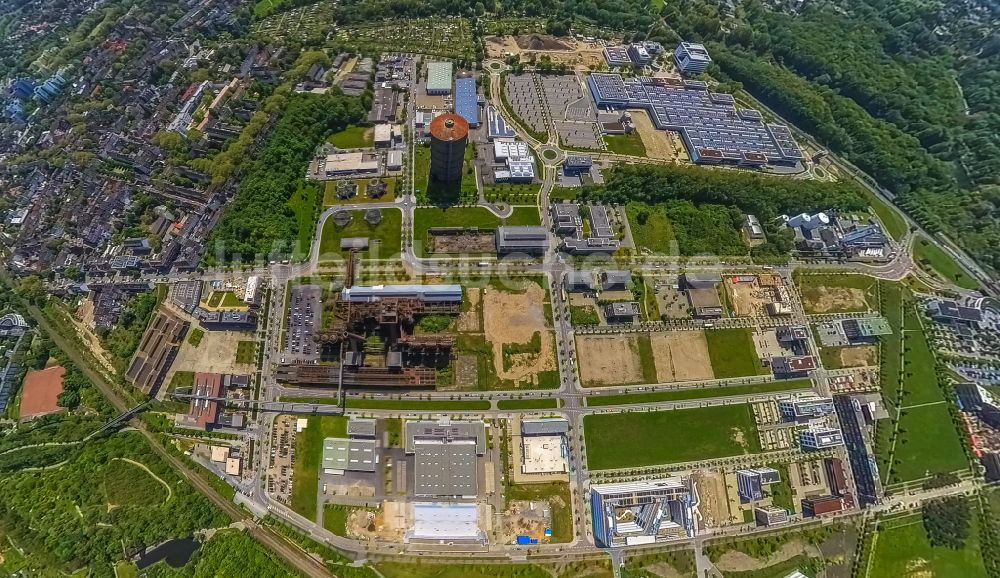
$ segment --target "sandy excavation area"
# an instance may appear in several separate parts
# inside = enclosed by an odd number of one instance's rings
[[[863,289],[842,287],[809,287],[801,289],[803,304],[807,313],[814,313],[818,314],[831,312],[854,311],[863,311],[869,308]]]
[[[646,150],[646,157],[663,160],[678,161],[679,157],[671,140],[671,135],[668,131],[656,129],[646,111],[639,110],[631,112],[633,122]]]
[[[577,337],[576,346],[580,368],[581,383],[585,386],[620,385],[640,383],[644,380],[636,336],[605,335],[586,335]]]
[[[539,372],[556,370],[554,333],[547,328],[543,306],[546,297],[543,289],[535,282],[527,282],[523,293],[504,292],[490,287],[484,289],[482,298],[484,323],[484,332],[492,347],[496,374],[500,379],[534,383]],[[541,347],[539,353],[521,353],[508,356],[509,365],[505,370],[503,344],[529,344],[535,332],[540,334]]]
[[[840,348],[839,355],[842,366],[846,368],[873,366],[877,365],[878,350],[877,346],[868,345],[864,346],[852,346]]]
[[[680,331],[661,333],[651,333],[650,339],[656,367],[657,381],[661,383],[704,380],[713,379],[714,375],[704,332],[700,331]]]

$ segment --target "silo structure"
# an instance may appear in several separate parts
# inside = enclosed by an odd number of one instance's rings
[[[451,113],[446,113],[434,118],[430,125],[431,164],[430,171],[431,178],[438,182],[456,182],[461,181],[465,150],[468,140],[469,124],[462,116]]]

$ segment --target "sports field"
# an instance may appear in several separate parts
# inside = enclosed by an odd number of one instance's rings
[[[747,328],[735,328],[731,329],[720,329],[706,330],[705,334],[713,371],[716,378],[727,378],[757,375],[767,373],[766,369],[762,366],[754,345],[751,330]]]
[[[649,465],[683,462],[761,452],[757,428],[748,403],[681,410],[587,415],[584,419],[584,429],[588,467],[595,470],[625,468]]]
[[[963,549],[959,550],[932,546],[929,542],[920,515],[916,514],[885,522],[886,529],[880,530],[875,539],[874,551],[868,574],[869,578],[925,578],[940,577],[983,578],[987,576],[980,549],[977,517],[973,514],[970,535]]]

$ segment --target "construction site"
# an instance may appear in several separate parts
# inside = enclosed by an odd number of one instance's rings
[[[448,366],[453,358],[454,336],[441,332],[416,333],[415,328],[420,319],[428,315],[459,316],[462,300],[462,288],[456,285],[380,285],[348,287],[335,296],[330,309],[330,319],[323,328],[313,332],[312,337],[327,359],[334,358],[337,362],[283,363],[277,369],[277,380],[292,385],[323,385],[368,388],[398,387],[413,388],[433,388],[437,382],[437,370]]]

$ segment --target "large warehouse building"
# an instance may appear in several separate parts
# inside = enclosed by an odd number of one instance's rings
[[[672,477],[666,479],[595,485],[591,486],[591,500],[594,534],[597,545],[603,547],[617,547],[628,545],[649,544],[660,540],[693,537],[695,533],[691,492],[688,479]]]
[[[699,81],[644,77],[625,79],[619,74],[598,73],[589,75],[588,84],[596,104],[601,107],[642,109],[647,111],[656,128],[679,132],[692,162],[703,164],[730,164],[753,167],[768,165],[794,166],[803,159],[803,155],[786,125],[765,123],[759,110],[737,108],[732,94],[709,92],[706,83]]]
[[[452,91],[452,83],[453,79],[452,64],[449,62],[431,62],[427,64],[427,71],[426,94],[431,95],[439,95],[450,94]]]
[[[432,179],[438,182],[457,182],[461,180],[464,163],[465,150],[468,140],[469,124],[464,117],[457,114],[447,113],[434,118],[429,127],[430,136],[431,158],[430,175]]]
[[[470,127],[475,128],[480,125],[479,106],[476,83],[475,79],[471,77],[463,77],[455,80],[455,113],[463,117],[468,123]]]
[[[414,496],[421,497],[475,498],[478,493],[478,457],[484,455],[486,447],[485,426],[484,422],[446,421],[407,421],[405,425],[405,453],[414,455]]]

